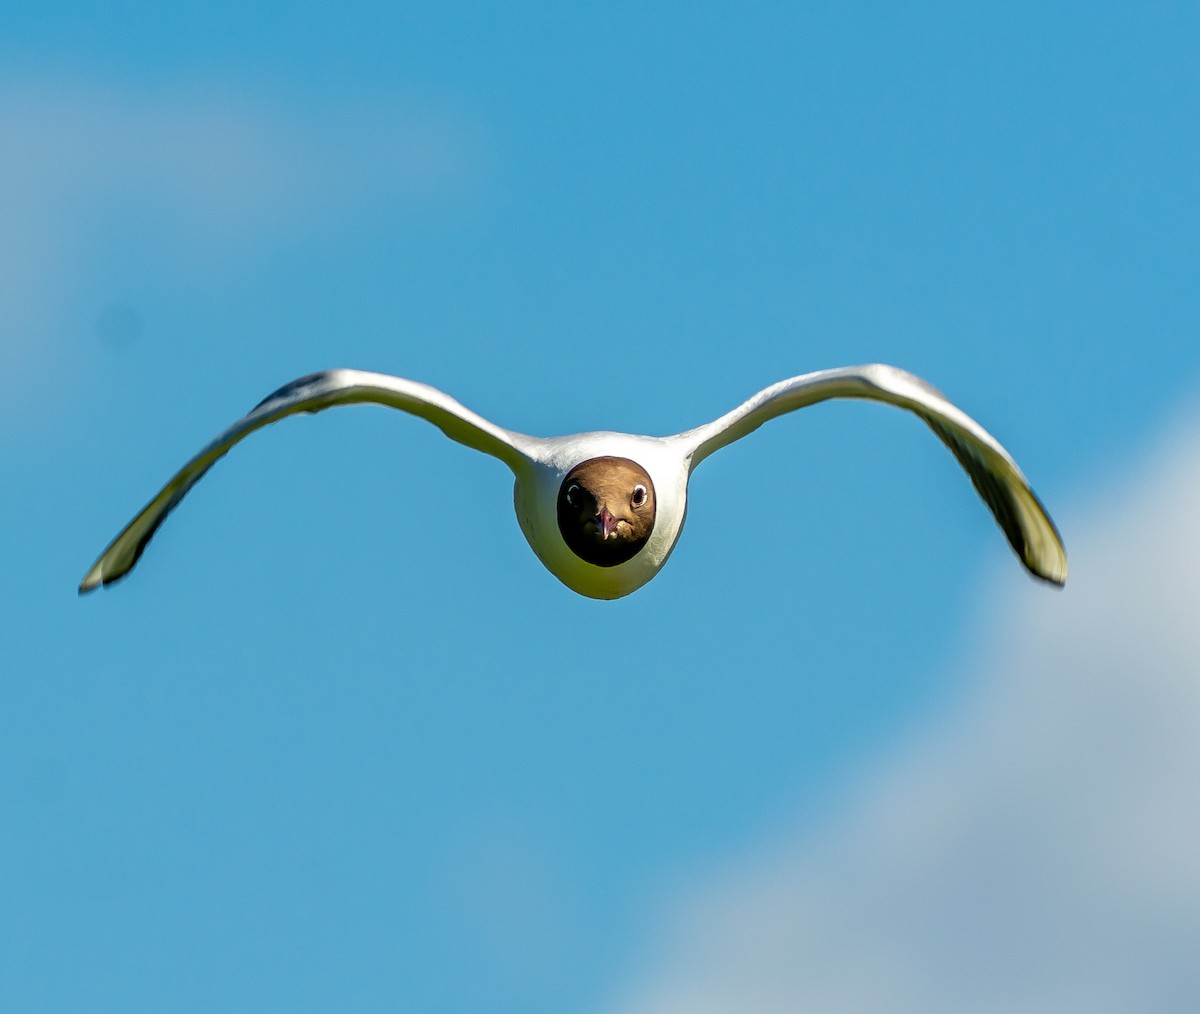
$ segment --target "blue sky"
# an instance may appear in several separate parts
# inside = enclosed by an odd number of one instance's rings
[[[888,801],[940,800],[921,827],[954,826],[955,801],[990,789],[887,791],[888,772],[926,771],[913,755],[944,750],[995,714],[1025,715],[1022,652],[1054,645],[1046,676],[1065,717],[1085,703],[1097,654],[1062,647],[1124,632],[1103,671],[1143,675],[1136,646],[1187,630],[1188,584],[1113,561],[1120,545],[1159,531],[1196,538],[1148,489],[1176,490],[1200,446],[1185,423],[1198,397],[1200,15],[1187,4],[828,5],[615,5],[579,12],[554,5],[325,6],[120,4],[6,7],[0,47],[0,336],[7,393],[0,410],[6,675],[0,693],[0,1007],[22,1010],[216,1010],[664,1011],[702,987],[714,1010],[735,1010],[758,965],[736,952],[671,962],[682,913],[749,878],[774,884],[770,857],[784,851],[835,895],[842,881],[815,860]],[[194,491],[126,583],[79,601],[74,588],[96,554],[181,462],[268,392],[297,375],[335,365],[381,370],[434,384],[500,424],[537,435],[601,428],[668,434],[713,418],[770,382],[813,369],[878,359],[925,375],[1013,451],[1063,530],[1074,570],[1063,594],[1027,579],[949,454],[915,420],[877,405],[826,405],[780,420],[705,463],[693,479],[688,526],[664,573],[630,599],[601,604],[573,596],[541,568],[516,528],[508,471],[401,414],[359,408],[290,421],[247,440]],[[1147,685],[1173,688],[1200,669],[1200,650],[1183,634]],[[1096,735],[1062,762],[1086,781],[1104,753],[1144,744]],[[780,1010],[812,1002],[809,980],[762,973]],[[856,973],[823,985],[824,1010],[855,1008]],[[714,924],[758,919],[751,895],[708,912]],[[1161,715],[1197,714],[1182,706],[1152,711],[1150,742],[1187,736]],[[1183,862],[1182,916],[1200,912],[1200,872]],[[848,930],[840,960],[887,964]],[[1125,886],[1158,919],[1153,890],[1135,869]],[[1001,771],[1011,739],[982,735]],[[1133,586],[1146,624],[1118,611]],[[1050,990],[1094,975],[1067,965]],[[1040,826],[1038,812],[1013,806],[1011,820]],[[733,525],[748,503],[762,503],[752,525]],[[861,903],[864,925],[893,925]],[[1101,921],[1121,913],[1088,895]],[[1162,814],[1188,806],[1163,790]],[[986,967],[965,995],[989,991]],[[696,986],[697,967],[727,979]]]

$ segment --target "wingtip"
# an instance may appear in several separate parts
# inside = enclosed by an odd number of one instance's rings
[[[1026,561],[1027,567],[1031,574],[1041,580],[1058,588],[1064,588],[1068,578],[1068,564],[1064,554],[1048,565],[1040,561]]]
[[[1068,575],[1068,567],[1066,559],[1064,557],[1060,571],[1053,578],[1055,584],[1059,587],[1065,587]]]
[[[85,595],[111,582],[112,578],[106,578],[102,564],[99,560],[88,572],[78,586],[77,592],[79,596]]]

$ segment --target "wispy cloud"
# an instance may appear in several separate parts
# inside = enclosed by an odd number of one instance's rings
[[[0,81],[0,362],[11,379],[61,356],[62,307],[85,280],[87,259],[104,257],[104,241],[124,213],[150,219],[169,241],[226,252],[232,247],[279,240],[278,230],[291,235],[324,226],[356,208],[416,206],[460,193],[471,181],[478,154],[475,134],[464,120],[429,100],[373,98],[303,107],[212,82],[155,94],[92,82]]]
[[[1144,463],[1118,473],[1087,516],[1071,526],[1072,579],[1064,593],[993,602],[961,661],[975,689],[951,720],[897,751],[861,783],[841,819],[815,836],[775,843],[673,906],[653,968],[617,1009],[623,1014],[823,1012],[1175,1012],[1200,1008],[1200,587],[1200,426],[1194,422],[1176,430]]]

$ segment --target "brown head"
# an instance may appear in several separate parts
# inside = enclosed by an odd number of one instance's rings
[[[558,525],[566,545],[584,561],[603,567],[615,566],[630,559],[640,551],[652,533],[656,513],[655,490],[649,475],[641,466],[628,459],[616,457],[597,457],[583,462],[573,468],[564,479],[559,491],[557,506]]]

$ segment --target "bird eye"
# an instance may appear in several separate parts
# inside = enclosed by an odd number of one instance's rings
[[[569,505],[575,507],[579,506],[578,500],[579,486],[573,483],[566,489],[565,498]]]
[[[636,508],[642,506],[646,503],[647,497],[647,490],[644,485],[638,484],[634,489],[631,496],[631,505]]]

